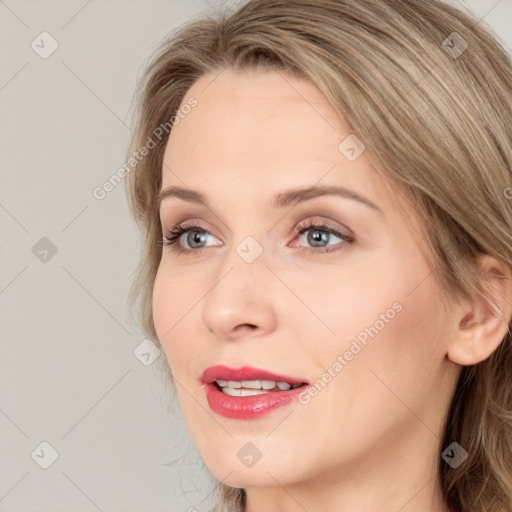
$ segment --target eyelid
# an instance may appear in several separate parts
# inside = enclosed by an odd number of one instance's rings
[[[210,229],[203,226],[198,222],[191,220],[193,221],[184,221],[179,223],[165,233],[164,234],[164,239],[168,240],[168,244],[164,242],[164,245],[177,245],[179,248],[179,241],[181,237],[188,233],[193,232],[207,233],[213,237],[217,238],[211,231]],[[204,248],[195,249],[181,248],[183,252],[197,252]],[[213,244],[218,246],[219,244]]]
[[[340,229],[328,223],[325,219],[315,221],[314,218],[310,218],[296,225],[293,230],[294,238],[292,247],[297,247],[304,251],[314,254],[334,252],[342,249],[346,245],[351,245],[354,241],[354,236],[350,228]],[[181,237],[192,232],[206,233],[216,238],[214,234],[209,229],[203,227],[200,222],[191,220],[181,222],[176,225],[163,236],[162,244],[168,246],[179,255],[181,253],[198,255],[205,249],[211,246],[196,248],[185,248],[181,246],[180,241]],[[321,231],[333,235],[342,241],[333,246],[329,245],[318,248],[298,245],[298,238],[308,231]],[[222,245],[217,243],[212,246],[217,246]],[[346,234],[346,231],[351,234]]]
[[[302,236],[309,231],[321,231],[333,235],[341,240],[341,241],[334,245],[329,245],[319,248],[304,246],[299,246],[304,251],[314,254],[335,252],[343,249],[345,245],[349,245],[353,243],[355,239],[351,230],[347,228],[347,231],[352,234],[347,234],[342,230],[329,224],[326,220],[317,221],[310,219],[298,225],[294,230],[296,236],[294,240],[294,246],[298,246],[298,242],[298,238]]]

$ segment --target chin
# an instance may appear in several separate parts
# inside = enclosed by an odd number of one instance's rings
[[[282,483],[278,478],[274,479],[264,470],[260,470],[258,471],[254,468],[244,470],[236,469],[226,478],[226,474],[229,470],[224,469],[224,473],[220,474],[218,473],[214,473],[215,478],[230,487],[239,488],[276,486],[276,480]]]
[[[257,462],[251,467],[245,467],[236,457],[234,453],[235,463],[230,457],[230,461],[217,458],[213,464],[207,463],[207,459],[203,459],[208,469],[216,479],[231,487],[237,488],[260,487],[271,487],[275,486],[277,481],[282,485],[290,485],[300,480],[299,475],[290,473],[290,463],[277,464],[265,464],[262,459]],[[285,462],[273,460],[272,463],[279,462]]]

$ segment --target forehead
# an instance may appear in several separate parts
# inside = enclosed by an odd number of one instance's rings
[[[409,218],[415,214],[402,200],[406,195],[397,191],[398,187],[376,169],[365,151],[355,161],[349,161],[339,148],[341,142],[352,136],[350,126],[334,109],[316,86],[306,79],[275,71],[250,70],[242,72],[226,69],[218,75],[210,74],[200,77],[183,97],[182,105],[193,98],[198,104],[173,127],[167,143],[162,170],[162,189],[175,185],[194,189],[210,199],[217,208],[232,206],[244,209],[260,206],[281,190],[312,187],[316,184],[348,187],[377,203],[382,210],[400,216],[406,211]]]
[[[185,96],[183,103],[188,96],[193,96],[205,104],[205,108],[215,105],[221,108],[237,107],[249,100],[258,103],[261,109],[265,104],[269,107],[263,111],[262,115],[268,115],[273,109],[284,110],[293,105],[297,107],[304,107],[308,106],[314,110],[320,110],[323,115],[327,114],[334,122],[338,117],[321,92],[313,83],[306,79],[280,71],[249,69],[242,71],[238,71],[228,68],[218,74],[211,73],[202,76],[194,83]]]
[[[307,172],[305,177],[316,181],[322,171],[326,172],[342,158],[338,148],[339,144],[350,134],[350,130],[343,119],[339,117],[318,89],[309,81],[274,71],[250,71],[241,73],[226,69],[218,76],[211,74],[202,76],[189,90],[182,101],[182,106],[193,97],[198,103],[172,130],[168,142],[164,159],[165,164],[177,172],[184,172],[193,179],[206,172],[231,179],[251,180],[257,177],[260,181],[271,174],[275,180],[290,173]],[[164,179],[173,180],[172,176],[164,172]]]

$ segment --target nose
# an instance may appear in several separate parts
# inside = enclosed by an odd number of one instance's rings
[[[233,341],[240,338],[253,337],[261,337],[275,331],[277,323],[277,315],[275,304],[277,296],[276,283],[276,278],[267,267],[263,255],[251,263],[244,261],[233,249],[225,259],[221,268],[211,284],[203,302],[202,315],[202,322],[210,332],[225,340]]]

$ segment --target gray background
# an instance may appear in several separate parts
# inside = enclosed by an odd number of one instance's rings
[[[122,183],[100,201],[91,194],[123,164],[128,140],[132,97],[142,65],[164,36],[193,17],[235,3],[210,0],[91,1],[0,1],[0,32],[2,55],[0,74],[0,234],[0,511],[50,511],[167,511],[208,510],[213,485],[190,439],[168,385],[158,375],[158,363],[148,365],[147,347],[140,345],[144,337],[129,318],[126,300],[139,249],[139,236],[129,216]],[[475,10],[512,47],[512,0],[468,0],[465,4]],[[38,52],[51,50],[49,36],[38,36],[46,30],[59,46],[46,60],[30,46],[34,40]],[[40,444],[47,441],[59,456],[46,470],[40,466],[51,462],[52,448]]]

